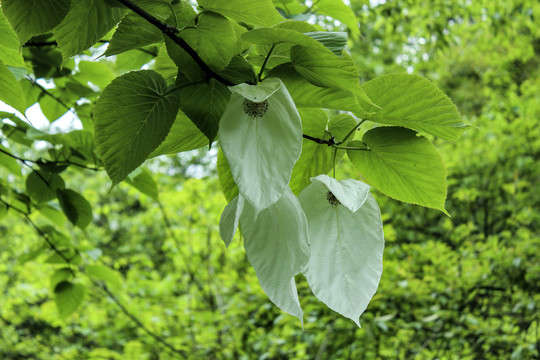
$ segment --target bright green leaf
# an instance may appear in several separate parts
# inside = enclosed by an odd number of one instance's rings
[[[247,256],[256,273],[261,286],[272,302],[284,311],[299,318],[303,324],[303,313],[298,298],[294,276],[305,270],[309,255],[309,249],[307,233],[307,222],[299,202],[290,189],[286,189],[281,199],[260,212],[246,202],[240,219],[241,229],[245,239],[244,244]]]
[[[366,145],[370,150],[348,150],[347,153],[354,166],[358,169],[369,183],[387,195],[397,200],[440,210],[445,213],[444,204],[447,192],[445,167],[440,156],[431,142],[424,137],[420,136],[414,131],[399,127],[379,127],[366,132],[361,142],[355,140],[346,146],[365,148]]]
[[[383,109],[378,111],[374,108],[367,110],[377,112],[369,119],[375,122],[406,127],[417,131],[431,134],[447,140],[453,141],[458,139],[467,126],[462,123],[460,115],[456,107],[447,96],[428,80],[417,75],[401,74],[390,74],[381,76],[362,85],[362,87],[373,101]]]
[[[384,247],[383,227],[379,208],[367,185],[355,180],[348,179],[346,184],[325,176],[320,176],[300,194],[299,199],[308,221],[308,230],[310,242],[310,257],[307,268],[304,273],[315,296],[335,311],[351,319],[360,327],[359,317],[364,311],[377,289],[382,272],[382,262]],[[330,199],[329,190],[341,200],[349,199],[355,212],[343,205],[335,202],[335,198]]]
[[[61,207],[64,213],[70,222],[77,227],[84,230],[92,221],[92,209],[89,203],[81,194],[69,189],[59,189],[57,192],[57,196]]]
[[[245,200],[258,210],[262,210],[279,200],[288,185],[294,165],[301,153],[302,139],[301,119],[287,90],[279,79],[272,78],[264,81],[259,85],[242,84],[229,88],[234,92],[220,123],[219,136],[220,144],[228,161],[235,181],[239,188],[240,193]],[[280,156],[275,156],[278,151]]]
[[[244,23],[261,27],[268,27],[279,23],[285,20],[273,6],[272,0],[199,0],[198,2],[200,6],[206,10],[210,10]]]
[[[346,5],[342,0],[320,0],[315,3],[315,13],[326,15],[338,20],[345,24],[350,30],[353,38],[357,38],[360,34],[359,27],[354,13],[350,6]]]
[[[362,118],[368,116],[367,112],[363,110],[356,97],[350,92],[346,90],[327,88],[314,85],[301,76],[290,64],[284,64],[275,68],[269,73],[268,77],[279,77],[283,81],[291,95],[297,107],[302,108],[322,107],[321,108],[349,111]]]
[[[106,62],[84,61],[80,61],[78,65],[79,67],[79,72],[75,76],[76,80],[81,80],[83,83],[90,82],[98,87],[103,90],[116,76],[115,74]]]
[[[163,41],[163,34],[159,29],[137,14],[130,12],[123,18],[108,45],[105,56],[109,56],[121,53],[130,50],[138,48],[158,42]]]
[[[26,108],[25,97],[21,87],[19,83],[15,77],[5,65],[0,63],[0,100],[14,108],[24,114]]]
[[[114,184],[119,183],[132,171],[146,160],[149,155],[157,148],[166,137],[173,123],[179,108],[179,102],[178,91],[170,91],[164,79],[154,71],[144,70],[126,74],[115,79],[110,85],[105,88],[96,104],[94,112],[95,140],[98,154],[102,160],[108,173]]]
[[[32,36],[42,34],[50,31],[62,21],[69,12],[71,1],[69,0],[2,0],[2,9],[22,43],[28,41]]]
[[[63,20],[53,31],[64,59],[71,57],[87,49],[99,40],[120,21],[124,12],[123,8],[110,7],[104,0],[75,0],[68,13]]]
[[[68,281],[62,281],[55,286],[54,293],[54,299],[59,313],[62,319],[66,318],[79,308],[83,301],[86,293],[86,290],[84,286],[80,284],[75,284]]]
[[[309,32],[304,34],[316,40],[322,44],[330,50],[337,55],[341,55],[343,50],[347,43],[348,37],[347,33],[343,32],[335,32],[320,31],[316,32]]]
[[[17,35],[10,25],[8,21],[4,15],[2,11],[0,11],[0,62],[4,63],[5,65],[12,66],[24,67],[25,65],[24,60],[22,56],[21,49],[21,44]]]
[[[22,176],[21,171],[21,167],[17,161],[17,160],[1,151],[5,151],[9,153],[10,153],[6,148],[1,145],[0,146],[0,166],[4,167],[6,169],[12,174],[18,176],[16,177],[20,177]]]
[[[91,277],[103,281],[112,288],[117,289],[121,288],[122,283],[120,274],[114,270],[110,268],[103,265],[90,265],[85,267],[85,273]]]
[[[350,115],[346,114],[339,114],[334,116],[330,119],[328,127],[328,131],[334,136],[336,142],[338,141],[342,141],[345,137],[357,124],[356,120]]]
[[[55,291],[54,290],[58,284],[62,282],[71,280],[73,278],[73,274],[71,269],[66,267],[59,269],[52,274],[49,279],[50,287],[51,291]]]
[[[315,39],[307,35],[297,31],[281,28],[259,28],[261,29],[256,29],[246,32],[241,36],[242,40],[246,41],[253,44],[262,45],[271,45],[283,43],[291,43],[296,45],[300,45],[317,49],[324,49],[324,45]]]

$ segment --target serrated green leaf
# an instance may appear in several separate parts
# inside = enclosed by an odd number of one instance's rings
[[[369,186],[358,181],[349,179],[345,186],[339,182],[326,176],[320,176],[300,194],[299,199],[308,221],[308,230],[310,242],[310,257],[307,268],[304,273],[315,296],[335,311],[351,319],[360,327],[359,318],[376,292],[382,272],[382,260],[384,248],[383,226],[378,206],[372,195],[368,193]],[[342,204],[331,204],[328,198],[329,189],[327,185],[342,198],[347,198],[351,191],[357,194],[354,212]],[[346,192],[340,193],[338,187],[343,187]]]
[[[350,111],[357,116],[364,118],[369,115],[362,107],[355,96],[350,92],[345,90],[320,87],[312,84],[303,77],[292,67],[290,63],[280,65],[270,71],[267,77],[278,77],[283,81],[290,93],[297,107],[302,108],[308,108],[317,107],[347,111]]]
[[[0,100],[14,108],[24,114],[26,108],[25,97],[21,87],[19,83],[15,77],[5,65],[0,63]]]
[[[7,19],[2,11],[0,11],[0,62],[8,66],[15,66],[24,67],[25,65],[21,50],[21,44],[17,35],[10,25]]]
[[[198,2],[200,6],[206,10],[214,11],[215,12],[247,24],[263,27],[268,27],[279,23],[285,20],[273,6],[272,0],[199,0]]]
[[[462,123],[460,115],[457,108],[447,96],[428,80],[417,75],[403,74],[392,74],[381,76],[362,85],[362,87],[373,101],[383,109],[378,111],[374,108],[367,110],[377,112],[369,119],[375,122],[406,127],[417,131],[431,134],[452,141],[457,140],[468,126]]]
[[[310,178],[320,174],[325,174],[331,170],[333,157],[333,149],[325,144],[319,144],[307,139],[303,139],[302,150],[301,156],[295,164],[291,177],[290,186],[293,193],[297,194],[310,184]],[[325,110],[319,109],[300,109],[299,111],[302,121],[303,133],[310,136],[321,139],[329,140],[330,137],[326,130],[328,122],[328,116]]]
[[[180,108],[207,138],[211,143],[215,140],[218,130],[220,120],[226,108],[230,96],[230,92],[225,85],[212,78],[208,82],[194,83],[183,86],[179,89]]]
[[[178,90],[170,91],[164,79],[154,71],[148,70],[143,70],[126,74],[115,79],[110,85],[105,88],[96,104],[94,112],[94,119],[96,150],[114,184],[119,183],[132,171],[145,161],[150,154],[159,146],[166,137],[173,123],[179,108],[179,101]]]
[[[168,154],[174,154],[181,152],[197,149],[208,145],[208,139],[182,111],[179,111],[175,120],[166,138],[157,149],[153,151],[149,157],[153,157]]]
[[[336,32],[319,31],[315,32],[309,32],[304,34],[318,41],[319,42],[335,54],[340,56],[347,43],[348,37],[347,33],[343,32]]]
[[[2,3],[2,9],[22,43],[28,41],[32,36],[42,34],[50,31],[62,21],[69,12],[71,0],[27,0],[23,1],[17,0],[4,0]]]
[[[53,31],[55,37],[64,59],[71,57],[87,49],[99,40],[120,21],[126,9],[121,8],[111,7],[103,0],[78,0],[73,2],[71,7],[68,13],[63,20]]]
[[[217,72],[224,69],[236,53],[237,45],[238,41],[235,30],[229,20],[218,14],[206,11],[198,14],[196,28],[188,27],[182,31],[181,36],[199,55],[204,62]]]
[[[298,45],[291,48],[291,61],[296,71],[314,85],[348,91],[353,93],[358,100],[376,107],[360,86],[358,70],[348,53],[341,56],[336,55],[326,48],[318,49]]]
[[[92,222],[92,209],[89,203],[81,194],[69,189],[57,189],[57,197],[64,213],[70,222],[75,226],[83,230]]]
[[[218,153],[217,168],[218,176],[222,191],[224,195],[227,202],[231,202],[235,197],[239,195],[238,188],[233,178],[231,170],[228,161],[220,147]]]
[[[348,114],[339,114],[332,117],[329,122],[328,126],[328,130],[334,137],[336,142],[342,141],[345,137],[357,124],[356,120],[352,116]]]
[[[56,190],[65,188],[65,181],[58,175],[53,173],[49,173],[38,170],[30,173],[27,178],[25,184],[27,193],[32,199],[38,203],[46,202],[56,198]]]
[[[253,85],[241,84],[230,88],[233,92],[231,99],[220,122],[219,135],[220,144],[228,161],[235,181],[243,198],[259,211],[278,201],[288,185],[294,165],[301,153],[302,139],[301,119],[287,90],[279,79],[272,78],[264,81],[259,85]],[[257,114],[249,108],[265,102],[267,106]],[[280,155],[276,156],[278,150]]]
[[[246,202],[240,219],[241,229],[245,239],[244,244],[247,256],[256,273],[261,286],[272,302],[284,311],[299,318],[303,324],[303,313],[298,298],[294,276],[304,270],[309,258],[309,249],[307,233],[307,221],[298,200],[290,189],[286,189],[282,197],[275,203],[260,212]]]
[[[226,246],[228,248],[235,234],[239,224],[240,217],[242,213],[244,204],[244,199],[240,196],[236,196],[225,208],[222,213],[220,219],[219,225],[219,229],[220,235]]]
[[[86,290],[84,286],[80,284],[75,284],[68,281],[62,281],[55,286],[54,293],[54,300],[61,318],[65,319],[79,308],[83,301],[86,293]]]
[[[138,168],[131,174],[125,178],[125,182],[138,190],[142,193],[150,197],[155,200],[159,200],[159,193],[157,184],[153,178],[149,171],[143,168]]]
[[[350,6],[346,5],[342,0],[320,0],[315,3],[315,12],[321,14],[329,16],[344,23],[350,30],[353,38],[359,37],[360,33],[356,17],[353,11]]]
[[[138,48],[158,42],[163,41],[163,33],[156,27],[137,14],[130,12],[123,18],[108,45],[105,56],[109,56],[121,53],[130,50]]]
[[[109,286],[114,289],[118,289],[122,287],[121,275],[114,270],[108,267],[101,265],[90,265],[85,267],[85,273],[94,278],[105,282]]]
[[[347,151],[349,158],[353,164],[370,184],[389,196],[397,200],[440,210],[446,214],[444,207],[447,192],[446,181],[446,169],[439,154],[429,140],[422,136],[418,136],[415,131],[399,127],[379,127],[366,132],[362,140],[349,143],[347,147],[368,147],[370,151],[352,150]]]

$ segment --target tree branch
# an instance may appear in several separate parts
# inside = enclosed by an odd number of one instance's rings
[[[182,38],[176,35],[179,31],[178,29],[162,22],[133,3],[129,0],[116,0],[131,10],[156,27],[164,34],[167,36],[183,49],[201,68],[209,78],[213,78],[226,85],[231,86],[235,85],[215,72],[206,64],[195,50]]]
[[[304,134],[303,133],[303,138],[307,139],[319,144],[325,144],[329,146],[332,146],[336,144],[334,139],[332,136],[332,138],[328,140],[317,138]]]
[[[187,358],[187,355],[184,351],[177,349],[160,336],[155,333],[149,329],[125,307],[113,293],[108,289],[106,285],[100,285],[95,282],[94,284],[100,287],[115,304],[119,307],[121,311],[141,329],[160,343],[176,354],[183,358]]]

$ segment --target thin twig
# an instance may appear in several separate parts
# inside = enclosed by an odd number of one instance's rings
[[[30,81],[32,85],[37,87],[46,95],[50,97],[60,104],[62,106],[72,113],[76,114],[76,112],[71,107],[66,104],[60,99],[54,95],[46,89],[35,80],[33,79],[29,76],[25,76],[25,80],[26,79]]]
[[[172,26],[165,24],[139,7],[129,0],[116,0],[156,27],[164,34],[167,36],[183,49],[201,68],[204,71],[208,78],[213,78],[226,85],[231,86],[235,85],[215,72],[206,64],[195,50],[183,39],[176,35],[180,31]]]
[[[367,120],[363,119],[365,120],[362,120],[351,129],[347,135],[340,141],[335,144],[340,145],[342,144],[346,141],[347,141],[350,136]]]
[[[319,144],[325,144],[329,146],[333,146],[335,144],[335,140],[332,136],[332,138],[328,140],[317,138],[304,134],[303,133],[303,138],[310,140]]]
[[[34,160],[22,158],[7,151],[1,148],[0,147],[0,152],[15,159],[20,161],[27,166],[29,166],[27,162],[35,164],[39,166],[41,164],[51,164],[59,166],[66,165],[72,165],[89,170],[98,171],[102,169],[98,167],[91,167],[81,164],[73,162],[69,160],[54,161],[46,160],[47,162],[40,160]]]
[[[100,287],[115,304],[119,307],[121,311],[141,329],[157,341],[163,345],[176,354],[183,358],[187,358],[187,354],[185,352],[174,347],[168,342],[166,340],[149,329],[136,317],[124,306],[114,294],[110,291],[106,285],[94,282],[95,285]]]

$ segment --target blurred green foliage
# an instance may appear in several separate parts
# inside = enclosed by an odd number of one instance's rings
[[[329,310],[312,296],[304,280],[300,280],[299,293],[305,313],[305,331],[295,320],[272,305],[258,284],[255,273],[247,261],[239,235],[227,251],[216,229],[225,201],[213,172],[212,157],[197,152],[192,158],[172,157],[157,159],[148,164],[159,187],[159,202],[124,184],[110,191],[103,173],[88,176],[70,168],[65,187],[78,190],[94,205],[94,223],[84,231],[74,228],[66,235],[79,250],[83,259],[73,281],[88,286],[83,307],[65,320],[60,320],[51,294],[50,277],[64,267],[51,258],[52,253],[21,215],[0,210],[0,289],[0,358],[5,359],[158,359],[183,358],[146,332],[146,328],[192,359],[540,359],[540,165],[540,100],[540,3],[533,1],[397,0],[372,2],[370,10],[360,1],[351,1],[360,23],[361,36],[350,40],[351,51],[365,81],[389,72],[413,72],[430,78],[457,103],[467,123],[473,126],[457,143],[435,140],[448,168],[449,195],[446,208],[453,217],[449,218],[436,211],[400,203],[375,193],[385,224],[386,247],[383,274],[378,291],[361,320],[362,329]],[[89,266],[110,266],[120,281],[108,280],[105,289],[99,278],[87,276]],[[1,177],[24,189],[24,181],[0,169]],[[42,225],[55,220],[53,209],[49,220],[38,214],[31,220]],[[361,176],[345,165],[342,176]],[[126,314],[118,304],[139,320],[144,329]]]

